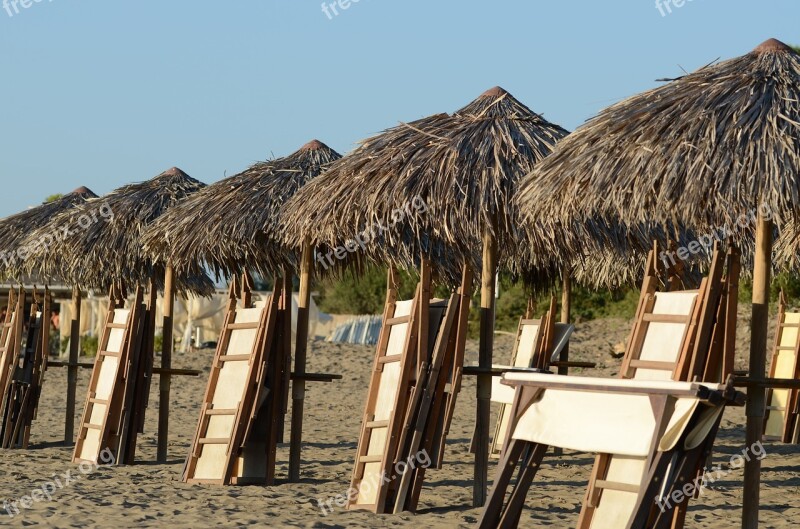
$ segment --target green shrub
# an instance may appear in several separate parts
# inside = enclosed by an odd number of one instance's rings
[[[380,314],[383,310],[386,296],[387,280],[387,269],[372,267],[367,270],[363,276],[356,278],[349,274],[342,278],[324,280],[318,289],[319,293],[316,302],[322,312],[341,314]],[[413,296],[418,276],[405,272],[400,272],[401,285],[399,295],[401,299],[409,299]]]
[[[92,357],[96,356],[98,347],[98,338],[94,336],[82,336],[80,343],[81,354],[84,356]]]

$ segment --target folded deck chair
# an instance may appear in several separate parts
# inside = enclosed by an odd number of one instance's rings
[[[529,488],[549,446],[611,455],[618,463],[615,474],[609,474],[602,483],[614,486],[604,491],[602,505],[595,512],[591,524],[578,526],[613,529],[630,528],[643,529],[671,527],[677,502],[671,495],[696,478],[695,469],[707,456],[727,404],[744,402],[744,395],[734,391],[731,385],[667,381],[617,380],[532,373],[505,373],[503,380],[515,389],[511,412],[510,428],[498,474],[480,522],[480,528],[513,528],[518,524]],[[520,469],[516,484],[507,502],[505,492],[519,463]]]
[[[5,448],[28,448],[31,426],[37,412],[47,353],[49,346],[48,320],[46,315],[50,313],[50,292],[45,288],[43,304],[34,289],[25,335],[25,343],[23,348],[22,341],[22,333],[12,333],[17,344],[11,348],[16,350],[16,354],[9,356],[10,363],[6,388],[3,398],[5,402],[0,427],[0,447]],[[24,294],[21,290],[21,300],[24,302]]]
[[[141,287],[137,288],[133,301],[125,308],[125,295],[120,287],[112,287],[109,297],[109,309],[98,345],[98,349],[88,388],[86,402],[73,454],[73,462],[111,463],[122,462],[126,459],[126,450],[130,445],[129,435],[135,435],[136,429],[129,427],[131,394],[135,389],[139,374],[132,366],[137,365],[144,326],[145,309]]]
[[[280,283],[276,281],[272,295],[262,307],[252,307],[248,300],[239,305],[237,281],[231,283],[225,319],[212,366],[197,428],[183,474],[183,482],[224,485],[257,483],[270,485],[274,479],[275,449],[278,435],[277,418],[283,418],[280,393],[271,390],[280,386],[283,375],[275,370],[274,364],[282,360],[283,348],[279,347],[277,313],[282,294]]]
[[[17,364],[23,329],[23,315],[25,300],[25,291],[20,287],[18,291],[11,289],[8,296],[8,303],[5,316],[0,333],[0,411],[3,411],[6,395],[13,373],[13,366]]]
[[[735,338],[735,322],[738,281],[738,254],[731,248],[726,258],[716,249],[713,255],[708,277],[703,279],[698,290],[657,292],[659,282],[655,268],[657,250],[652,251],[648,257],[645,277],[633,329],[628,344],[621,372],[621,378],[642,381],[689,381],[722,382],[732,373]],[[641,477],[642,460],[634,462],[629,457],[623,458],[601,451],[597,457],[581,512],[578,528],[610,527],[606,523],[608,512],[620,513],[618,497],[627,497],[628,506],[635,499]],[[682,527],[686,504],[682,502],[673,513],[676,528]],[[723,267],[727,263],[728,274],[723,279]],[[694,473],[699,474],[702,466],[699,462]]]
[[[405,465],[407,469],[398,475],[394,470],[398,463],[417,459],[425,451],[432,462],[441,457],[443,442],[449,426],[450,406],[455,404],[466,333],[469,299],[467,290],[452,295],[449,300],[431,300],[430,271],[427,261],[423,261],[419,282],[413,300],[397,301],[397,277],[392,269],[389,274],[386,304],[362,424],[347,508],[369,510],[376,513],[415,511],[426,469],[420,466]]]
[[[786,301],[783,291],[780,295],[776,336],[769,377],[773,378],[796,379],[800,378],[800,313],[786,311]],[[767,404],[764,425],[764,439],[777,440],[786,443],[800,443],[798,424],[798,395],[800,391],[793,389],[772,388],[767,390]]]
[[[572,325],[555,323],[555,299],[551,298],[550,308],[541,319],[532,319],[520,318],[517,335],[509,366],[493,365],[493,368],[508,371],[533,370],[543,372],[548,371],[551,362],[558,360],[561,352],[567,345],[574,329]],[[503,394],[511,391],[510,387],[500,384],[500,377],[492,377],[492,401],[500,404],[494,435],[490,447],[490,455],[498,458],[501,453],[508,423],[509,407]]]

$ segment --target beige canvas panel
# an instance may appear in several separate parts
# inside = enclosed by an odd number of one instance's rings
[[[708,407],[702,414],[696,425],[686,438],[684,445],[684,450],[692,450],[697,447],[706,440],[713,429],[719,416],[724,410],[720,407]],[[665,446],[662,450],[667,450],[673,448]],[[671,443],[674,447],[675,442]]]
[[[513,404],[513,401],[515,393],[515,389],[511,386],[503,384],[501,377],[493,377],[492,380],[491,401],[496,403],[507,404]],[[492,368],[504,368],[508,366],[497,364],[493,364]]]
[[[81,451],[78,458],[79,459],[87,461],[95,461],[99,455],[101,449],[100,446],[100,430],[94,429],[87,429],[85,437],[82,444]]]
[[[241,360],[243,361],[228,361],[223,363],[213,397],[211,398],[212,409],[236,409],[244,396],[244,391],[246,384],[246,379],[249,369],[249,361]],[[229,354],[249,354],[241,352],[234,353],[229,350]]]
[[[546,445],[586,452],[595,452],[645,456],[649,453],[655,423],[649,397],[645,395],[623,395],[599,392],[578,392],[566,390],[548,389],[543,392],[540,399],[525,411],[514,429],[513,438]]]
[[[536,351],[536,344],[540,329],[540,323],[522,324],[519,336],[519,341],[515,356],[513,359],[512,367],[526,368],[530,368]],[[513,394],[511,394],[512,401],[507,403],[503,403],[499,411],[494,436],[492,440],[491,450],[492,454],[498,456],[502,449],[504,440],[506,437],[508,425],[510,417],[510,406],[513,401]],[[493,388],[492,395],[494,395],[494,388],[496,385],[497,377],[493,377],[492,382]],[[507,399],[508,395],[499,390],[499,396],[503,395]]]
[[[648,395],[611,393],[604,391],[578,391],[570,389],[545,389],[540,396],[523,414],[519,420],[513,434],[513,438],[547,445],[580,451],[637,456],[645,456],[649,454],[656,423]],[[697,405],[697,399],[683,398],[677,400],[666,430],[672,438],[683,432]],[[678,388],[686,383],[671,383]],[[559,379],[581,377],[559,377]]]
[[[382,472],[381,468],[383,464],[376,462],[365,464],[363,479],[359,482],[358,489],[359,492],[356,505],[374,505],[378,500],[379,486]]]
[[[120,352],[125,335],[126,329],[113,328],[109,330],[109,338],[106,350],[110,352]],[[121,309],[115,309],[113,323],[118,324],[126,324],[131,310]]]
[[[683,345],[683,339],[687,325],[680,323],[670,323],[652,322],[648,324],[647,331],[642,347],[640,358],[642,360],[670,362],[677,362]],[[655,301],[652,314],[673,315],[691,315],[694,303],[699,294],[691,292],[660,292],[655,294]],[[638,368],[634,378],[644,380],[669,380],[672,376],[671,371]]]
[[[778,345],[784,347],[792,347],[792,350],[777,350],[773,358],[775,365],[775,378],[782,378],[791,379],[795,378],[795,369],[797,362],[795,348],[797,341],[799,328],[786,327],[782,329]],[[764,435],[771,437],[783,437],[785,423],[792,390],[776,388],[771,391],[771,397],[768,406],[785,408],[783,411],[775,410],[770,410],[766,423]],[[793,324],[800,323],[800,313],[790,313],[786,312],[784,318],[784,323]]]
[[[520,336],[520,341],[516,356],[514,360],[513,367],[529,367],[535,352],[536,340],[539,330],[540,324],[524,324]]]
[[[603,489],[600,503],[595,510],[590,527],[592,529],[618,529],[626,526],[635,508],[638,497],[637,493],[607,489]],[[617,455],[610,459],[606,480],[613,482],[627,484],[640,487],[645,475],[647,458]]]
[[[217,480],[222,479],[222,472],[220,469],[224,464],[227,452],[227,445],[219,444],[209,444],[203,445],[201,456],[197,462],[192,480]]]
[[[408,322],[392,326],[388,342],[386,356],[390,356],[399,355],[403,353],[409,326]],[[396,301],[394,318],[409,316],[413,304],[413,300]]]
[[[224,362],[220,370],[214,393],[211,399],[211,409],[238,409],[245,394],[250,364],[247,360]],[[201,448],[192,480],[217,480],[225,478],[228,444],[203,444]],[[258,331],[257,329],[233,329],[225,355],[252,355]],[[217,439],[232,438],[235,421],[235,415],[211,415],[204,437]],[[236,309],[235,323],[258,323],[261,319],[263,308]]]

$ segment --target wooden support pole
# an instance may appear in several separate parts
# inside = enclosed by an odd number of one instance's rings
[[[67,376],[67,382],[68,386],[67,393],[66,409],[64,442],[69,445],[73,443],[74,439],[74,428],[78,374],[79,369],[78,364],[80,349],[80,324],[81,302],[81,290],[77,287],[73,287],[70,327],[69,362]]]
[[[560,323],[569,324],[571,320],[571,277],[569,272],[565,270],[563,273],[562,296],[561,315]],[[561,352],[559,358],[560,362],[569,362],[569,346],[568,342]],[[558,375],[568,375],[569,367],[565,365],[566,366],[559,366],[558,371]]]
[[[306,367],[309,325],[310,293],[310,287],[312,272],[313,248],[307,238],[303,244],[300,268],[300,276],[294,370],[294,374],[303,376],[306,372]],[[297,482],[300,478],[300,474],[305,387],[305,380],[301,378],[292,380],[292,407],[290,441],[289,474],[289,482]]]
[[[769,318],[769,295],[771,264],[773,223],[759,215],[756,234],[752,295],[751,341],[750,349],[749,376],[755,379],[762,379],[766,377],[766,353]],[[752,458],[745,462],[744,475],[744,489],[742,529],[754,529],[758,527],[759,514],[761,461],[757,458]],[[754,386],[747,389],[746,414],[747,418],[746,437],[747,446],[751,447],[762,440],[763,422],[765,411],[765,388],[761,386]]]
[[[492,367],[495,298],[495,278],[497,267],[497,242],[491,234],[487,233],[483,237],[483,255],[481,288],[479,367],[488,368]],[[490,406],[492,379],[491,375],[478,375],[477,380],[477,395],[475,445],[475,459],[473,493],[473,507],[482,507],[487,500],[490,414]]]
[[[571,320],[571,277],[569,271],[565,269],[562,273],[562,293],[561,312],[560,323],[569,324]],[[557,368],[557,374],[567,376],[569,373],[569,343],[567,343],[560,353],[559,358],[560,365]],[[554,450],[554,456],[563,456],[563,449],[557,446]]]
[[[168,264],[165,271],[163,302],[162,354],[161,369],[170,369],[173,344],[174,289],[174,271],[172,265]],[[157,461],[163,463],[167,461],[168,451],[169,410],[170,400],[171,375],[166,371],[160,376],[159,385],[159,412],[157,442]]]

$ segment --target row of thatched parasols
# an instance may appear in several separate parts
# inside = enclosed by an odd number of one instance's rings
[[[655,238],[685,242],[722,229],[753,265],[753,314],[749,377],[757,381],[765,376],[768,293],[772,266],[795,267],[800,236],[794,225],[800,194],[800,56],[784,44],[771,39],[744,56],[706,67],[608,108],[571,134],[541,117],[501,88],[493,88],[460,110],[399,125],[367,140],[345,158],[314,140],[288,157],[256,164],[244,172],[206,187],[175,168],[145,183],[126,186],[98,199],[86,189],[0,222],[0,241],[6,254],[26,258],[5,261],[5,274],[17,279],[30,275],[69,282],[79,288],[106,288],[111,281],[150,282],[170,296],[173,282],[179,292],[207,293],[210,287],[205,271],[229,276],[249,271],[275,275],[299,273],[302,285],[295,361],[301,370],[305,360],[309,285],[316,249],[319,273],[362,270],[368,261],[414,268],[423,256],[429,258],[441,283],[455,284],[463,266],[471,267],[481,281],[481,323],[480,366],[491,367],[495,277],[499,267],[510,269],[535,286],[575,277],[597,287],[635,280],[634,264]],[[475,500],[477,506],[485,501],[488,442],[490,377],[478,376]],[[754,459],[746,465],[744,527],[757,527],[760,462]],[[749,388],[747,442],[760,440],[765,387],[756,385]],[[113,214],[63,237],[46,238],[103,206]],[[293,454],[290,477],[297,479],[299,454]],[[771,262],[773,236],[778,235],[776,261]],[[739,220],[753,214],[755,222],[743,225]]]

